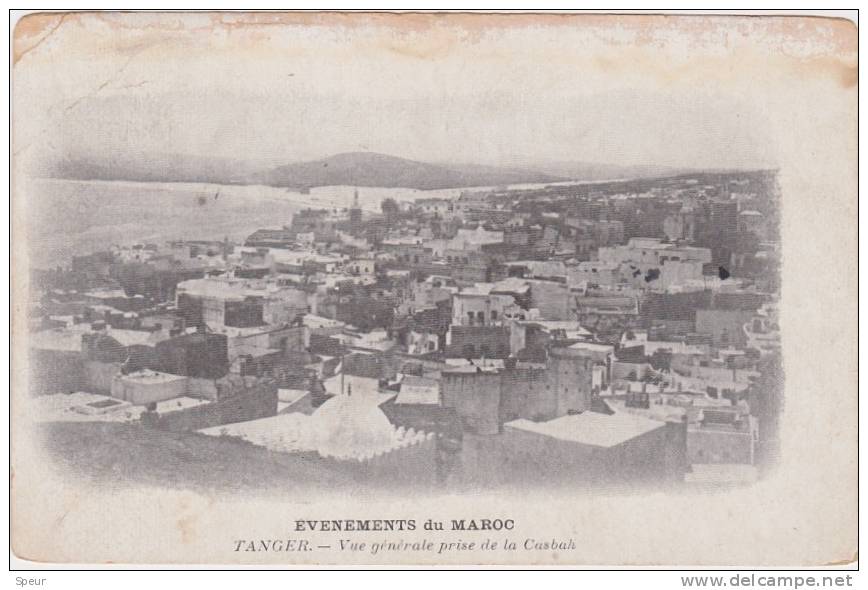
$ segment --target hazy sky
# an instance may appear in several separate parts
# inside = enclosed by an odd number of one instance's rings
[[[745,49],[751,36],[749,21],[692,39],[666,20],[655,21],[658,26],[600,26],[598,20],[515,23],[512,27],[484,27],[478,19],[462,23],[439,20],[369,20],[365,26],[341,20],[336,27],[317,22],[227,24],[205,15],[68,17],[61,24],[56,16],[30,37],[20,30],[16,48],[36,47],[18,58],[14,74],[17,150],[53,155],[160,152],[285,161],[315,158],[343,151],[374,151],[423,160],[503,164],[553,160],[702,167],[754,167],[775,165],[775,149],[765,121],[773,105],[752,95],[752,86],[764,84],[763,77],[738,72],[757,57]]]

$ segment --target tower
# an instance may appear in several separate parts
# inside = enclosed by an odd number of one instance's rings
[[[357,236],[361,233],[362,219],[362,211],[359,202],[359,192],[357,187],[354,192],[353,202],[349,212],[350,232],[352,235]]]

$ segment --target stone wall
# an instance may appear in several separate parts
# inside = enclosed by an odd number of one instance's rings
[[[462,426],[465,430],[478,434],[497,434],[500,430],[501,374],[491,372],[459,372],[451,373],[445,371],[442,375],[441,388],[444,406],[455,409],[462,422]]]
[[[248,421],[276,415],[278,398],[276,382],[263,381],[246,390],[238,391],[232,395],[222,398],[215,402],[161,415],[154,412],[147,412],[142,415],[142,423],[157,429],[178,432],[198,430],[230,423]]]
[[[465,436],[458,466],[450,478],[464,485],[479,486],[514,485],[526,490],[528,485],[537,485],[547,488],[560,485],[572,487],[618,486],[652,482],[681,482],[687,467],[685,444],[686,425],[682,423],[662,423],[659,428],[612,447],[597,447],[507,427],[502,435],[490,437]]]
[[[495,434],[501,431],[501,424],[519,417],[537,421],[550,419],[570,413],[589,410],[591,403],[594,361],[578,351],[560,349],[551,353],[545,369],[521,368],[512,368],[494,372],[443,372],[441,384],[443,406],[455,409],[465,430],[477,434]]]
[[[87,381],[83,359],[81,352],[31,349],[29,356],[29,368],[30,372],[29,389],[31,395],[40,395],[62,393],[69,393],[80,391],[86,387]]]
[[[754,443],[753,432],[749,429],[731,431],[719,429],[698,427],[689,429],[687,436],[687,446],[690,463],[713,464],[746,464],[750,465],[754,463]]]
[[[522,368],[505,371],[503,375],[502,384],[501,420],[505,422],[521,418],[532,420],[540,420],[554,418],[557,406],[556,399],[556,391],[552,390],[546,369]]]
[[[112,384],[114,377],[120,373],[122,364],[120,363],[108,363],[96,361],[85,361],[84,366],[87,385],[87,391],[91,393],[106,395],[111,395]]]
[[[437,445],[436,436],[432,433],[415,432],[409,428],[410,435],[404,446],[363,459],[348,459],[342,460],[330,458],[320,459],[328,466],[348,474],[356,480],[370,484],[381,484],[391,486],[430,486],[436,483],[438,478],[437,461]]]
[[[447,358],[470,358],[477,359],[482,357],[500,359],[508,357],[510,353],[510,331],[508,327],[494,326],[480,326],[470,327],[453,325],[451,329],[451,339],[446,351]]]

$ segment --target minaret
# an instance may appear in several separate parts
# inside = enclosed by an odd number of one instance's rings
[[[350,209],[350,233],[354,236],[358,236],[361,231],[362,213],[359,202],[359,195],[358,188],[355,188],[354,193],[353,203]]]

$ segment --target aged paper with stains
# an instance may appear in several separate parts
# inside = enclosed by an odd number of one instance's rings
[[[857,192],[857,29],[846,19],[779,16],[421,13],[69,13],[26,14],[14,27],[12,86],[12,549],[17,558],[38,563],[340,565],[814,566],[855,563],[857,515],[856,222]]]

